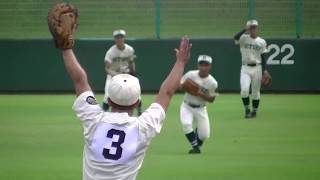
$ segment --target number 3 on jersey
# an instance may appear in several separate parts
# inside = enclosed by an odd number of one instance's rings
[[[128,164],[134,157],[136,153],[139,144],[138,140],[139,134],[139,130],[137,126],[133,124],[132,126],[127,124],[123,125],[116,125],[109,123],[103,122],[98,123],[95,131],[94,132],[92,140],[88,150],[89,156],[94,160],[98,162],[109,162],[113,164]]]
[[[123,149],[122,148],[121,146],[124,142],[126,134],[124,131],[115,129],[110,129],[107,133],[107,138],[111,138],[112,139],[115,137],[113,136],[118,136],[118,140],[116,141],[112,141],[111,147],[115,149],[115,153],[114,154],[110,153],[111,149],[104,148],[103,151],[103,155],[105,159],[115,160],[119,160],[121,158]]]

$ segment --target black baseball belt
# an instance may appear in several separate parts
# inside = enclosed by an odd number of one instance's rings
[[[184,101],[184,103],[185,103],[189,106],[193,108],[200,108],[205,106],[203,105],[198,105],[194,104]]]
[[[246,64],[246,66],[253,67],[260,65],[261,64],[253,63],[249,63],[251,64]]]

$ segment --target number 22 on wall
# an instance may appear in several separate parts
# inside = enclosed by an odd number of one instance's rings
[[[286,65],[293,65],[295,60],[291,59],[294,54],[294,47],[290,44],[284,44],[280,49],[279,45],[275,44],[270,44],[268,47],[268,52],[270,52],[273,48],[274,50],[274,52],[268,57],[267,62],[268,65],[281,65],[279,64]],[[281,58],[283,59],[274,59],[281,53],[288,53]]]

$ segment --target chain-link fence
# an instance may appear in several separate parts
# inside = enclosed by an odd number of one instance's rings
[[[130,38],[173,38],[185,35],[195,38],[219,38],[232,37],[234,33],[243,28],[245,23],[248,18],[254,18],[259,19],[261,35],[265,37],[288,37],[290,38],[301,37],[311,38],[316,37],[320,37],[320,0],[198,0],[194,1],[190,0],[74,0],[68,1],[78,7],[80,15],[79,23],[80,23],[77,35],[78,38],[110,38],[113,30],[120,28],[126,29]],[[0,0],[0,38],[49,38],[50,35],[47,29],[46,18],[48,9],[55,3],[60,2],[56,0]]]

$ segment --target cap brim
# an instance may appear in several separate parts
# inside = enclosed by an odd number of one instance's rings
[[[212,64],[210,62],[203,60],[199,61],[198,60],[198,64]]]
[[[123,34],[117,34],[113,36],[116,37],[121,37],[119,36],[124,37],[126,36]]]

